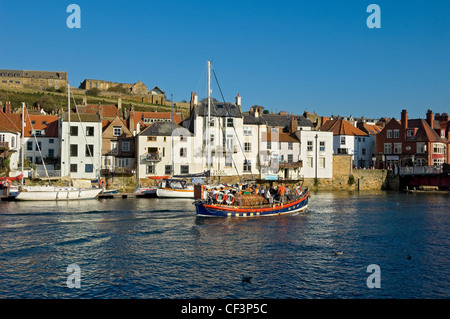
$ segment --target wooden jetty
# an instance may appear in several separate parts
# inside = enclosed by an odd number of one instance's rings
[[[146,194],[128,193],[115,193],[111,194],[100,194],[97,196],[99,200],[100,199],[113,199],[120,198],[124,199],[131,198],[154,198],[157,196],[153,195]]]

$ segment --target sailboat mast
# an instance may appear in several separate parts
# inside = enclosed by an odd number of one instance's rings
[[[68,108],[67,112],[68,116],[68,127],[67,144],[66,142],[67,147],[66,149],[68,156],[67,160],[68,166],[67,164],[68,170],[68,175],[70,179],[70,171],[71,173],[70,164],[70,134],[71,127],[70,116],[70,85],[68,81],[67,80],[68,96]]]
[[[210,70],[211,66],[211,61],[207,61],[208,71],[208,107],[207,128],[207,141],[208,149],[207,162],[207,166],[209,174],[209,178],[211,178],[210,165],[211,167],[211,147],[210,126],[210,122],[211,118],[210,117],[211,99],[210,94],[211,96],[211,74]]]
[[[25,116],[25,102],[22,102],[22,125],[21,144],[21,158],[22,176],[21,185],[25,184],[24,183],[24,138]]]
[[[174,172],[174,140],[173,142],[174,136],[174,124],[173,103],[173,94],[171,94],[171,116],[172,130],[171,147],[171,161],[172,159],[171,168],[171,174],[173,178]]]

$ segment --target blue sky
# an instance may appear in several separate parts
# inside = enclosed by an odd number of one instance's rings
[[[0,0],[0,69],[61,70],[68,72],[71,86],[77,86],[86,78],[132,83],[142,80],[150,89],[157,85],[176,101],[189,100],[191,91],[197,91],[201,99],[206,95],[206,61],[211,59],[226,101],[234,101],[238,91],[242,97],[244,112],[257,103],[274,112],[284,110],[298,114],[306,110],[326,116],[335,115],[376,117],[400,117],[401,109],[407,109],[412,117],[424,117],[428,107],[435,112],[450,111],[450,18],[450,2],[439,0],[417,1],[346,0],[290,1],[243,0],[199,1],[126,1],[122,0],[110,1],[81,0],[15,1]],[[66,26],[67,6],[73,2],[81,7],[81,29],[70,29]],[[368,29],[366,7],[373,2],[381,7],[381,29]],[[213,85],[213,96],[221,100],[219,90]]]

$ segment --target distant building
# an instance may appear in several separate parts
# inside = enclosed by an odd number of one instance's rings
[[[138,178],[151,178],[172,175],[183,175],[201,172],[202,166],[200,161],[195,161],[194,151],[195,152],[193,135],[187,129],[182,127],[175,123],[163,121],[155,121],[136,136],[137,149],[137,174]]]
[[[19,70],[12,70],[0,69],[0,85],[11,87],[23,88],[27,87],[36,89],[43,90],[50,88],[58,89],[66,86],[68,78],[67,72],[57,71],[41,71]]]
[[[297,137],[301,142],[300,147],[299,157],[302,163],[301,174],[305,178],[332,178],[333,174],[333,136],[332,132],[323,131],[301,130],[297,130],[295,133]]]
[[[381,132],[382,128],[381,126],[374,124],[370,124],[364,121],[357,122],[357,128],[364,132],[368,134],[370,140],[370,144],[366,144],[367,149],[365,151],[365,161],[369,161],[369,167],[376,167],[376,139],[379,133]],[[360,149],[360,157],[364,157],[362,149]],[[383,122],[378,121],[378,123],[383,125]]]
[[[218,176],[247,175],[258,174],[257,163],[256,159],[251,158],[251,154],[245,151],[244,146],[243,114],[241,107],[241,98],[238,93],[235,103],[229,102],[220,102],[211,97],[210,110],[210,121],[208,124],[208,103],[206,98],[199,102],[196,95],[191,96],[191,102],[190,117],[182,123],[183,125],[190,130],[193,135],[195,149],[194,154],[194,158],[201,163],[201,167],[199,173],[206,171],[210,168],[211,176]]]
[[[103,120],[102,147],[102,175],[119,174],[131,174],[134,172],[135,164],[135,139],[132,133],[125,124],[125,121],[116,116],[113,120]]]
[[[392,119],[377,136],[376,149],[377,167],[380,168],[414,166],[435,166],[439,167],[445,163],[450,163],[450,152],[449,145],[450,135],[449,131],[450,127],[449,116],[447,113],[433,115],[432,110],[428,110],[426,114],[426,119],[409,119],[407,110],[402,110],[401,115],[401,120]]]
[[[19,165],[20,157],[20,147],[21,131],[20,116],[11,113],[11,104],[7,101],[3,109],[0,109],[0,165],[3,165],[5,160],[9,158],[9,170],[17,170]],[[16,120],[11,119],[12,115],[18,119]]]
[[[368,168],[372,165],[371,158],[370,147],[371,143],[369,135],[343,119],[327,120],[320,128],[320,131],[327,131],[333,133],[333,148],[334,154],[347,154],[353,156],[353,166],[361,168]]]
[[[97,179],[100,175],[102,152],[102,122],[98,114],[78,113],[70,113],[70,127],[68,120],[68,113],[64,113],[62,120],[61,131],[61,176],[66,176],[70,175],[71,178]]]
[[[53,171],[59,170],[60,162],[60,152],[59,117],[56,115],[39,115],[27,114],[25,118],[24,141],[24,156],[30,163],[37,164],[37,169],[42,177],[46,177],[45,169]],[[59,176],[59,171],[57,175]]]
[[[139,111],[135,111],[133,107],[132,107],[126,120],[127,125],[130,130],[134,136],[138,134],[146,128],[155,122],[171,122],[172,116],[172,112],[168,112],[146,111],[143,112]],[[182,113],[178,112],[174,112],[173,115],[174,123],[179,124],[182,122],[183,118]]]

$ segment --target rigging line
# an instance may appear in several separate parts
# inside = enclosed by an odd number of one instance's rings
[[[201,88],[202,86],[203,88],[203,84],[201,84],[205,82],[203,82],[204,80],[205,75],[206,77],[206,68],[203,68],[203,70],[200,77],[199,82],[197,84],[195,93],[198,92],[200,92]],[[204,90],[207,91],[207,88]]]
[[[226,108],[228,114],[230,114],[228,107],[226,104],[221,88],[219,83],[215,72],[213,68],[212,68],[214,76],[223,100],[225,108]],[[233,128],[235,133],[240,147],[243,155],[244,155],[244,159],[247,164],[248,164],[248,161],[246,157],[245,152],[243,148],[237,133],[236,129],[234,125],[234,120],[232,126]]]
[[[233,164],[238,176],[239,176],[239,179],[241,183],[241,175],[240,175],[236,164],[233,158],[233,154],[231,154],[231,157],[230,155]],[[219,124],[219,127],[222,131],[222,145],[223,145],[225,140],[224,137],[224,130],[222,125],[220,119],[218,120]],[[226,162],[226,159],[225,160]]]

